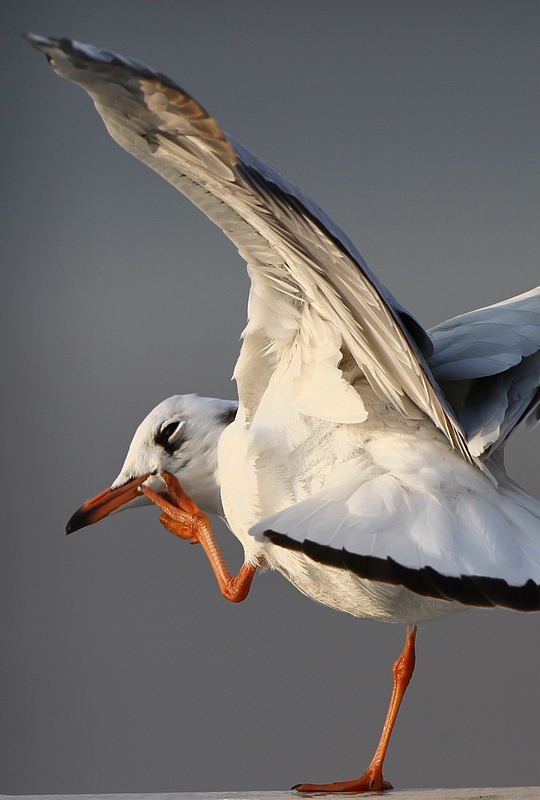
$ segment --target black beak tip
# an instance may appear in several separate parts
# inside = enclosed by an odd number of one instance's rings
[[[71,517],[68,522],[65,529],[65,534],[68,535],[84,527],[88,524],[88,515],[80,510],[77,510]]]

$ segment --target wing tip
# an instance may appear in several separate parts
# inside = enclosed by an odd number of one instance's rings
[[[56,54],[60,54],[75,66],[84,65],[119,67],[124,69],[140,78],[158,81],[166,87],[180,92],[184,95],[189,96],[177,83],[167,76],[134,59],[125,58],[114,52],[105,49],[101,49],[89,44],[85,44],[69,38],[46,37],[26,31],[21,37],[41,53],[42,51],[50,62]]]

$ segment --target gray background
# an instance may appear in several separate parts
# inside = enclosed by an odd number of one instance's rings
[[[539,283],[538,200],[540,13],[539,2],[468,1],[289,2],[96,0],[84,2],[3,1],[1,8],[3,203],[2,348],[3,473],[2,596],[2,740],[0,792],[33,793],[283,789],[296,782],[355,778],[367,765],[377,741],[391,690],[391,664],[403,646],[404,628],[348,618],[305,599],[277,573],[259,576],[246,603],[236,606],[222,599],[203,553],[162,530],[154,508],[120,515],[65,539],[62,526],[84,499],[107,487],[117,474],[135,426],[158,401],[178,391],[233,397],[232,371],[244,322],[248,283],[243,264],[225,237],[173,189],[111,142],[85,93],[55,76],[43,58],[19,39],[22,31],[72,36],[141,60],[171,75],[208,108],[226,130],[279,169],[313,197],[355,241],[373,270],[425,325],[526,290]],[[384,773],[398,787],[540,784],[540,616],[475,611],[421,627],[417,669],[396,728]],[[515,479],[539,495],[538,436],[518,434],[507,459]],[[241,563],[240,547],[229,532],[219,529],[220,540],[233,568]]]

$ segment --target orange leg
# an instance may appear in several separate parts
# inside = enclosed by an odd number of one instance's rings
[[[191,539],[193,543],[201,543],[213,569],[223,596],[232,602],[240,602],[247,597],[258,564],[244,563],[238,575],[233,578],[228,569],[214,537],[209,519],[186,494],[175,477],[168,473],[163,473],[162,476],[166,484],[168,492],[172,499],[172,503],[148,487],[142,486],[140,490],[165,512],[160,516],[160,522],[171,532],[183,539]]]
[[[390,703],[380,740],[374,756],[368,768],[359,779],[343,782],[319,785],[313,784],[300,784],[292,787],[300,792],[326,792],[330,793],[379,791],[393,788],[389,782],[383,779],[382,769],[390,738],[405,691],[413,674],[415,663],[415,642],[417,629],[415,625],[409,625],[404,650],[393,666],[394,685]]]

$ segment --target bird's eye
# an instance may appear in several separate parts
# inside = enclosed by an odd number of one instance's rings
[[[162,429],[161,434],[168,440],[171,438],[179,426],[178,421],[169,423]]]
[[[185,422],[182,420],[176,420],[164,424],[157,432],[155,436],[156,443],[162,447],[168,452],[172,454],[181,446],[184,440],[183,431]]]

